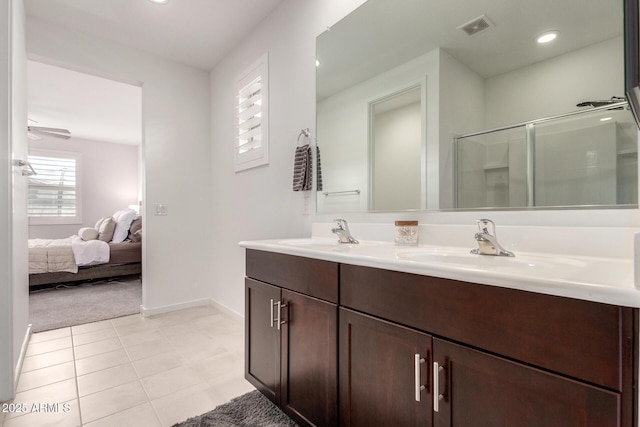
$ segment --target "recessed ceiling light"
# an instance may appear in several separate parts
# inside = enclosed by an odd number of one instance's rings
[[[159,4],[164,4],[168,3],[169,0],[148,0],[151,1],[152,3]]]
[[[601,122],[612,120],[612,117],[603,117],[605,118],[601,118],[600,121],[603,121]]]
[[[556,39],[558,35],[558,31],[552,31],[541,34],[536,39],[538,43],[543,44],[548,43]]]
[[[317,58],[315,63],[316,67],[319,67],[320,66],[320,62]]]

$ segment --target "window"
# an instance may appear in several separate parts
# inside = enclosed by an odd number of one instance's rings
[[[78,224],[82,223],[79,176],[81,153],[47,151],[41,150],[32,150],[28,158],[36,174],[29,177],[28,206],[29,224]]]
[[[235,162],[234,166],[236,172],[262,165],[268,164],[268,83],[268,54],[266,54],[237,78],[235,84],[237,99],[237,134],[235,150]]]

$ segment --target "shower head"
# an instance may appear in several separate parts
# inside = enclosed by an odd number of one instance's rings
[[[600,107],[600,106],[612,104],[626,101],[626,97],[620,97],[614,96],[607,100],[586,101],[576,104],[577,107],[586,107],[590,106],[595,107]]]

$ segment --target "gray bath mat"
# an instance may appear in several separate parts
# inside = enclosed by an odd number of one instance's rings
[[[268,399],[257,390],[245,394],[236,398],[225,404],[219,406],[209,412],[199,416],[191,418],[186,421],[174,425],[174,427],[285,427],[295,427],[298,425],[293,421],[278,408]]]

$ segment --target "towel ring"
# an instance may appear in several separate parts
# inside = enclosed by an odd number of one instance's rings
[[[299,145],[301,136],[306,136],[304,137],[308,138],[311,136],[311,132],[309,128],[305,128],[300,131],[300,132],[297,139],[297,145]]]

